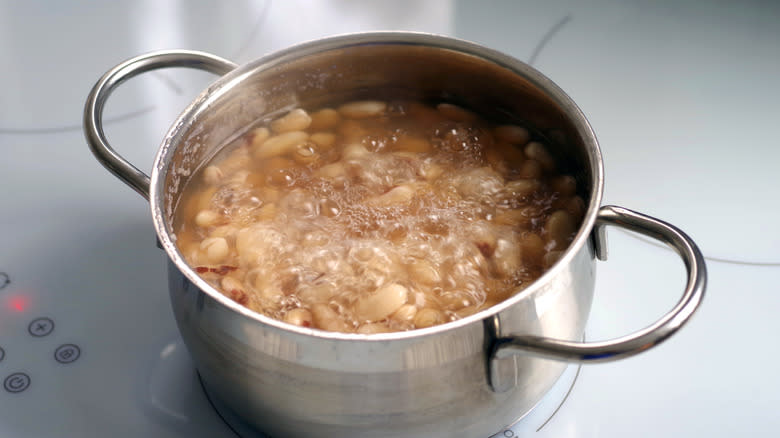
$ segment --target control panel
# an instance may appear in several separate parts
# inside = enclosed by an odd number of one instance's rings
[[[30,298],[22,293],[14,291],[11,275],[6,272],[0,272],[0,298],[4,304],[0,316],[3,330],[0,337],[0,377],[3,391],[12,394],[25,393],[34,383],[37,370],[48,373],[47,365],[52,367],[74,364],[82,355],[82,345],[66,336],[57,336],[57,324],[51,315],[31,315]]]

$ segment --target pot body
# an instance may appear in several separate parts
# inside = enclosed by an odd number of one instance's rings
[[[180,116],[166,137],[156,159],[151,178],[151,205],[159,240],[170,257],[169,282],[172,305],[181,334],[211,395],[252,427],[276,438],[317,437],[485,437],[512,423],[533,407],[557,380],[567,364],[526,354],[497,359],[491,355],[495,338],[517,333],[573,341],[581,338],[593,295],[595,261],[593,241],[590,237],[600,203],[603,183],[601,156],[590,126],[572,101],[556,85],[530,67],[507,56],[470,43],[431,35],[400,33],[380,33],[337,37],[298,46],[239,67],[215,82]],[[187,266],[175,245],[172,218],[186,179],[223,146],[271,114],[297,106],[308,108],[365,98],[394,99],[403,98],[460,103],[490,118],[533,127],[537,135],[545,138],[564,169],[576,177],[587,209],[583,225],[565,255],[536,282],[503,303],[459,321],[412,332],[370,335],[327,333],[288,325],[249,311],[215,291]]]
[[[404,339],[367,341],[322,338],[292,332],[265,324],[227,308],[186,278],[175,264],[169,263],[170,294],[178,326],[200,374],[211,395],[250,426],[273,437],[423,437],[486,437],[513,423],[536,404],[555,382],[566,367],[566,363],[529,355],[515,355],[501,360],[497,367],[500,374],[492,377],[509,383],[510,390],[495,392],[490,384],[489,354],[495,334],[493,323],[498,320],[501,332],[530,334],[560,339],[577,339],[582,336],[593,293],[594,259],[592,246],[581,247],[567,266],[533,293],[492,317],[432,334]]]

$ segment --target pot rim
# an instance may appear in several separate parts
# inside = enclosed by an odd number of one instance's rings
[[[373,342],[416,339],[440,334],[480,322],[501,312],[546,286],[550,280],[568,265],[590,238],[602,200],[604,180],[603,160],[595,134],[584,114],[569,96],[556,84],[533,67],[511,56],[466,40],[428,33],[399,31],[384,31],[343,34],[305,42],[274,52],[242,65],[213,82],[180,114],[167,133],[155,157],[150,180],[150,203],[154,226],[160,243],[170,259],[188,280],[213,299],[232,311],[249,319],[281,331],[330,341]],[[258,313],[232,300],[207,283],[186,263],[173,238],[174,232],[166,218],[164,180],[171,168],[172,158],[177,146],[181,143],[183,134],[202,113],[209,111],[210,104],[222,94],[259,70],[264,70],[288,61],[320,52],[362,45],[419,45],[458,52],[484,59],[512,71],[542,90],[562,109],[582,138],[591,169],[592,185],[589,190],[590,199],[580,228],[572,242],[558,261],[527,287],[515,295],[491,307],[461,319],[426,328],[407,331],[373,334],[365,334],[334,332],[296,326]]]

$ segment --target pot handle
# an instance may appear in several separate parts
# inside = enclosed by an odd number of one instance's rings
[[[116,87],[125,81],[144,72],[171,67],[184,67],[204,70],[221,76],[236,68],[236,64],[216,56],[203,52],[180,50],[166,50],[144,54],[127,60],[108,71],[97,82],[89,94],[85,106],[83,123],[86,140],[91,150],[99,162],[105,166],[108,170],[149,201],[150,177],[122,157],[109,144],[103,131],[102,117],[106,100]]]
[[[652,325],[626,336],[606,341],[582,343],[534,336],[516,335],[498,337],[494,340],[490,358],[491,383],[495,389],[498,370],[498,360],[518,354],[530,354],[563,361],[584,363],[607,362],[631,356],[657,345],[667,339],[686,323],[701,303],[706,286],[706,268],[703,256],[693,241],[683,232],[671,224],[631,210],[614,206],[604,206],[599,210],[594,231],[596,239],[596,253],[600,259],[606,260],[605,226],[610,225],[621,227],[651,237],[668,245],[678,253],[684,262],[687,272],[687,283],[681,299],[670,311]],[[499,321],[495,321],[494,325],[498,325]]]

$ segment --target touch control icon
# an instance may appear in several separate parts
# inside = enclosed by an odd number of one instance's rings
[[[26,374],[21,372],[17,372],[12,374],[5,378],[3,385],[5,390],[11,393],[17,393],[25,391],[29,387],[30,383],[30,377]]]
[[[42,317],[34,320],[30,323],[28,327],[28,331],[32,336],[37,337],[43,337],[49,335],[54,329],[54,322],[50,318]]]
[[[0,272],[0,290],[4,289],[4,288],[10,284],[10,278],[8,274],[4,272]]]
[[[0,348],[0,361],[1,363],[4,358],[5,354],[5,353],[1,346]]]
[[[81,352],[79,347],[73,344],[64,344],[59,347],[55,350],[54,357],[57,362],[64,364],[70,363],[76,361],[80,356]]]

